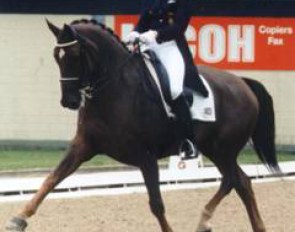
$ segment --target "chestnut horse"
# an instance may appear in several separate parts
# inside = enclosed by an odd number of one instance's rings
[[[8,224],[7,229],[17,231],[24,231],[27,225],[26,220],[36,213],[38,208],[48,193],[58,184],[76,170],[83,162],[87,161],[97,154],[105,154],[121,162],[138,167],[142,173],[149,197],[151,211],[157,219],[163,232],[173,232],[166,218],[164,206],[159,187],[159,174],[157,160],[177,153],[181,138],[177,132],[177,126],[174,121],[168,118],[157,93],[154,89],[147,86],[144,80],[147,73],[140,56],[129,52],[124,45],[112,31],[94,21],[80,20],[60,28],[47,21],[49,28],[58,41],[54,51],[54,56],[59,67],[61,75],[62,106],[74,110],[79,110],[77,131],[65,157],[54,171],[48,176],[39,190],[32,199],[17,216],[13,217]],[[212,231],[208,223],[219,202],[234,188],[245,205],[254,232],[265,232],[265,226],[260,216],[250,181],[237,162],[237,156],[248,140],[252,139],[256,152],[264,164],[272,171],[279,171],[274,144],[274,115],[272,99],[263,85],[258,82],[245,78],[240,78],[226,72],[203,66],[199,66],[199,71],[208,82],[214,93],[217,120],[213,122],[194,121],[195,135],[200,151],[216,165],[223,177],[220,188],[210,201],[205,205],[197,230],[198,232]]]

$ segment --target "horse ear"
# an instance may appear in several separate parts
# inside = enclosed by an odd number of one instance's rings
[[[53,24],[47,19],[46,18],[46,22],[50,30],[55,36],[56,38],[58,36],[61,30],[56,26]]]
[[[66,24],[64,24],[63,30],[65,34],[68,38],[74,39],[76,36],[76,34],[72,27]]]

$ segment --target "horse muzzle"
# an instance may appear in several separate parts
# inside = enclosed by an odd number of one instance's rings
[[[61,103],[61,105],[65,108],[67,108],[71,110],[78,110],[80,108],[81,104],[81,98],[80,96],[78,97],[74,97],[62,98]]]

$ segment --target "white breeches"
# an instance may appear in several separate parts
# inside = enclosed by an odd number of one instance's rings
[[[185,71],[185,64],[183,58],[175,41],[168,41],[170,42],[160,43],[162,44],[154,43],[150,45],[149,45],[147,49],[150,49],[155,52],[158,57],[166,69],[168,74],[169,79],[172,98],[174,101],[183,91],[183,86]]]

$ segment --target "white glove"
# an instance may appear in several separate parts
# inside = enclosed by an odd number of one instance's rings
[[[125,42],[128,43],[134,43],[135,40],[140,37],[140,34],[136,31],[131,31],[133,32],[129,33],[130,34],[126,37]]]
[[[148,44],[156,43],[156,40],[158,33],[157,31],[150,30],[146,32],[141,34],[139,37],[142,42]]]

